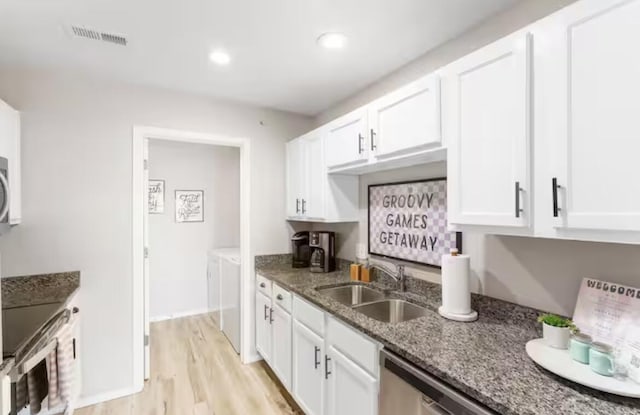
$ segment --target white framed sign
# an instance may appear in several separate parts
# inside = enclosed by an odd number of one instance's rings
[[[369,254],[426,265],[440,267],[442,255],[449,253],[453,249],[458,249],[461,253],[461,233],[448,231],[447,210],[446,178],[438,178],[395,183],[370,185],[368,189],[368,224]]]
[[[191,222],[204,222],[204,191],[200,190],[175,190],[175,212],[176,222],[180,223]]]
[[[624,366],[629,377],[640,384],[640,289],[610,282],[588,278],[584,278],[581,285],[573,317],[573,322],[580,331],[591,336],[594,341],[603,342],[614,347],[616,358],[616,364]]]
[[[159,214],[164,213],[165,187],[165,180],[153,180],[149,179],[148,202],[148,208],[150,214]]]

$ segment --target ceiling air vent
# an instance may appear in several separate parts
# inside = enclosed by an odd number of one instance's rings
[[[127,41],[126,37],[110,33],[98,31],[88,28],[82,26],[78,26],[72,25],[71,30],[73,36],[88,39],[101,41],[119,45],[123,46],[127,46]]]

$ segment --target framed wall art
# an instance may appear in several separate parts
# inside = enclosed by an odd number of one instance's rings
[[[453,249],[461,250],[461,233],[448,230],[447,215],[447,185],[446,178],[437,178],[414,181],[369,185],[368,190],[368,238],[369,254],[431,266],[440,267],[442,255],[449,253]]]
[[[175,214],[176,222],[180,223],[193,222],[204,222],[204,190],[175,190]]]
[[[165,181],[163,180],[149,179],[148,204],[149,214],[160,214],[164,213],[165,189]]]

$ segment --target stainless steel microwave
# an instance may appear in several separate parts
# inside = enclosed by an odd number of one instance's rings
[[[10,227],[10,214],[9,216],[10,200],[9,178],[8,161],[6,158],[0,157],[0,234],[6,233]]]

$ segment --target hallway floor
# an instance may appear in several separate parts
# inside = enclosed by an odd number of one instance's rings
[[[279,384],[272,379],[272,374],[263,362],[246,365],[241,364],[239,358],[225,337],[219,330],[217,322],[212,313],[159,322],[151,324],[151,379],[146,382],[144,390],[139,394],[76,410],[76,415],[225,415],[258,415],[303,414]]]

